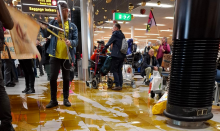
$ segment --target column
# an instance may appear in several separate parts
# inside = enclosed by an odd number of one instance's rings
[[[202,125],[195,122],[200,122],[208,120],[212,118],[213,116],[212,112],[213,90],[215,84],[216,62],[218,50],[219,41],[220,37],[220,7],[219,9],[220,1],[218,0],[176,0],[175,7],[174,19],[173,40],[173,51],[171,71],[170,78],[170,83],[168,99],[167,106],[166,110],[164,111],[164,115],[172,119],[170,123],[182,126],[192,126],[196,127]]]
[[[131,37],[133,40],[134,42],[134,28],[135,27],[131,26]]]
[[[87,76],[89,76],[88,72],[88,68],[89,62],[88,63],[89,56],[92,54],[90,53],[91,47],[91,38],[90,34],[91,34],[89,26],[91,23],[92,21],[90,20],[94,18],[91,18],[90,13],[88,13],[88,9],[89,9],[88,7],[91,1],[85,0],[80,0],[81,14],[81,33],[83,37],[82,38],[82,58],[83,56],[82,63],[82,69],[83,81],[87,81],[89,77]]]

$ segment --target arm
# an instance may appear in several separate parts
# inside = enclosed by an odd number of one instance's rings
[[[0,0],[0,20],[3,24],[3,26],[7,29],[11,30],[13,28],[14,24],[14,23],[6,6],[3,0]]]
[[[171,45],[167,44],[167,48],[165,49],[165,53],[168,54],[170,53],[170,46]]]
[[[77,27],[73,24],[70,26],[73,27],[73,31],[72,38],[74,38],[70,40],[71,46],[73,47],[77,47],[78,45],[78,31]]]
[[[113,34],[108,42],[103,49],[104,50],[105,50],[115,41],[115,37],[114,34]]]
[[[155,66],[151,66],[147,64],[147,58],[146,57],[148,56],[145,56],[144,59],[142,66],[142,68],[147,69],[145,68],[151,67],[152,71],[154,67]]]
[[[46,30],[48,29],[43,29],[41,28],[40,27],[40,31],[42,35],[42,37],[46,38],[50,36],[52,34]],[[55,20],[52,20],[48,23],[52,25],[53,25],[53,24]],[[52,30],[52,27],[47,26],[49,27],[47,28],[51,30]]]

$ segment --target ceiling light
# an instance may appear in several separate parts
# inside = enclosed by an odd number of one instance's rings
[[[106,38],[112,38],[110,37],[103,37]]]
[[[149,3],[147,2],[145,6],[156,7],[166,8],[170,8],[174,7],[174,5],[166,4],[162,4],[158,5],[157,3]],[[141,5],[141,3],[138,3],[138,5]]]
[[[97,33],[105,33],[105,31],[94,31]]]
[[[16,6],[21,7],[20,3],[19,5]]]
[[[157,39],[146,39],[149,40],[159,40]]]
[[[107,23],[113,23],[113,21],[104,21]],[[117,21],[117,23],[123,24],[123,22],[121,21]],[[129,22],[126,22],[127,25]]]
[[[148,17],[148,15],[135,14],[131,14],[135,17]]]
[[[135,30],[145,30],[147,29],[135,28]]]
[[[133,42],[136,43],[140,43],[137,41]]]
[[[156,37],[159,38],[164,38],[162,37]],[[166,37],[169,38],[171,37]]]
[[[95,36],[99,34],[94,34]]]
[[[133,36],[135,37],[146,38],[148,36]]]
[[[172,36],[171,34],[170,36]]]
[[[174,17],[165,17],[165,19],[174,19]]]
[[[174,32],[171,30],[159,30],[162,32]]]
[[[103,28],[108,29],[112,29],[114,27],[107,27],[103,26],[105,27],[101,26],[97,26],[97,28]]]
[[[165,24],[155,24],[158,26],[165,26]],[[144,25],[148,25],[146,22]]]
[[[147,33],[144,35],[158,35],[159,37],[159,34],[153,34]]]

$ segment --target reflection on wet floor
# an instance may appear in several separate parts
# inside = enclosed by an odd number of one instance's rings
[[[169,130],[167,131],[188,130],[186,129],[182,129],[170,126],[166,124],[168,119],[161,115],[152,115],[151,110],[156,101],[148,97],[148,87],[141,87],[134,89],[128,86],[124,86],[122,91],[113,91],[107,88],[107,84],[100,84],[98,89],[93,89],[86,87],[85,83],[80,81],[73,81],[70,89],[74,91],[70,95],[69,99],[72,104],[71,108],[63,106],[62,86],[62,82],[60,81],[57,83],[58,87],[58,93],[57,93],[59,104],[58,108],[46,109],[45,106],[50,102],[50,95],[49,84],[41,85],[47,87],[42,94],[38,95],[10,95],[11,104],[12,110],[13,121],[13,125],[17,131],[75,131],[79,130],[92,131],[154,131]],[[220,107],[215,106],[213,109],[214,119],[207,121],[210,125],[207,129],[199,129],[205,131],[211,130],[210,131],[220,130]]]

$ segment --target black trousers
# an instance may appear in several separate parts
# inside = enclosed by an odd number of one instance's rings
[[[0,72],[0,118],[1,124],[10,124],[12,121],[11,110],[9,98],[5,90],[3,78],[1,69]],[[2,64],[1,58],[0,59],[0,68]]]
[[[114,82],[116,85],[116,87],[122,87],[123,83],[122,69],[124,60],[124,58],[122,58],[112,57],[111,66],[111,71],[113,74],[114,78]]]
[[[51,96],[51,100],[53,101],[57,101],[57,81],[59,73],[60,68],[62,69],[63,83],[63,94],[64,99],[68,99],[69,95],[69,89],[70,73],[70,66],[72,65],[70,65],[68,60],[55,58],[56,57],[51,57],[50,59],[51,69],[50,67],[51,71],[50,84]]]
[[[38,63],[39,67],[40,75],[44,75],[42,64],[37,57],[36,62]]]
[[[33,69],[33,60],[31,59],[22,59],[24,60],[19,60],[19,62],[23,70],[25,77],[25,81],[27,89],[28,88],[34,88],[35,79],[35,75]]]
[[[163,58],[159,58],[158,60],[157,58],[159,65],[160,66],[161,66]]]

